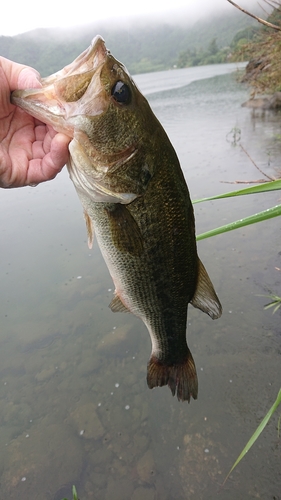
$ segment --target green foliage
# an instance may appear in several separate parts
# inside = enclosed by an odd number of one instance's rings
[[[208,231],[197,236],[197,241],[213,236],[217,235],[252,224],[270,219],[281,215],[281,205],[276,205],[276,206],[253,215],[230,223],[215,229]],[[281,180],[277,180],[252,187],[211,197],[193,201],[193,204],[213,200],[245,195],[254,194],[281,189]]]
[[[249,225],[264,221],[281,215],[281,205],[276,205],[275,207],[271,208],[248,217],[243,218],[220,227],[206,232],[201,234],[196,237],[197,241],[213,236],[221,234],[236,229]]]
[[[271,23],[278,26],[281,26],[281,18],[280,1],[276,0],[275,0],[271,3],[276,5],[275,6],[275,7],[269,15],[266,20]],[[269,32],[273,30],[272,29],[263,25],[260,27],[265,31]],[[278,3],[278,7],[277,5]]]
[[[207,52],[210,55],[216,55],[218,53],[219,49],[217,43],[217,39],[215,36],[210,42],[208,45]]]
[[[225,483],[231,473],[253,445],[261,433],[264,429],[270,419],[280,404],[281,402],[281,388],[274,403],[260,424],[246,445],[230,470],[224,482]]]
[[[231,48],[233,52],[241,50],[242,47],[247,44],[251,42],[259,32],[260,28],[259,27],[255,25],[256,26],[249,26],[238,31],[233,38],[231,44]],[[240,56],[239,61],[241,58]]]
[[[219,195],[214,196],[193,201],[193,204],[208,201],[233,197],[252,194],[257,194],[277,190],[281,190],[281,180],[280,179],[273,181],[264,183],[250,187],[239,190],[226,193]]]
[[[75,486],[73,484],[72,490],[73,500],[79,500]],[[63,500],[67,500],[65,497]]]
[[[257,31],[254,20],[238,12],[232,12],[231,16],[219,17],[215,19],[210,19],[206,24],[204,32],[200,29],[202,21],[200,21],[195,25],[199,33],[194,33],[192,42],[183,50],[179,54],[177,62],[177,66],[181,68],[185,67],[212,64],[224,63],[232,60],[232,54],[239,46],[243,45],[240,40],[243,39],[247,42],[251,40]],[[240,60],[246,60],[246,52],[242,58],[240,54]]]
[[[250,60],[251,65],[246,68],[246,73],[242,80],[249,83],[253,88],[254,93],[273,93],[281,90],[281,68],[280,64],[281,50],[281,32],[257,23],[251,39],[244,40],[243,38],[239,40],[234,49],[234,60]],[[266,21],[281,27],[281,2],[277,1],[272,4],[278,5],[267,18]]]
[[[180,52],[179,57],[177,62],[177,66],[181,68],[185,67],[203,65],[224,63],[228,61],[230,52],[230,47],[224,47],[221,51],[218,47],[216,38],[213,38],[210,42],[206,50],[202,50],[202,48],[196,49],[188,50]]]
[[[130,72],[134,74],[152,72],[157,71],[161,71],[166,69],[164,63],[159,63],[157,64],[152,61],[149,58],[145,57],[136,63],[132,63],[130,67]]]
[[[268,298],[270,298],[271,302],[268,304],[264,306],[265,311],[266,310],[270,308],[274,307],[273,311],[273,315],[281,306],[281,297],[278,296],[273,294],[269,294],[271,295],[261,295]]]

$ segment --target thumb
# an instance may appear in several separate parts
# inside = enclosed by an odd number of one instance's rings
[[[23,68],[20,72],[18,78],[18,89],[35,88],[40,88],[43,86],[42,85],[40,81],[40,74],[34,69],[30,67],[23,67]]]
[[[0,67],[1,73],[5,79],[8,87],[10,91],[18,89],[31,88],[41,87],[40,78],[40,74],[34,69],[28,66],[21,64],[15,62],[0,56]]]

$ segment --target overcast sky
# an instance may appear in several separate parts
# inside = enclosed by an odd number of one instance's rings
[[[10,0],[3,0],[1,8],[0,25],[0,35],[10,35],[10,36],[37,28],[79,26],[102,20],[108,20],[119,22],[129,17],[142,17],[151,15],[163,18],[167,20],[175,15],[182,9],[184,9],[184,17],[193,21],[210,11],[214,11],[222,9],[236,9],[225,0],[174,0],[170,1],[160,0],[77,0],[48,0],[44,1],[34,0],[21,0],[15,3]],[[249,4],[249,0],[236,1],[242,5]],[[256,0],[252,0],[252,4],[257,4]]]

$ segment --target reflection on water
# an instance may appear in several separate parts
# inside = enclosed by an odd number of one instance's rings
[[[200,242],[199,252],[225,308],[221,320],[213,322],[201,312],[190,307],[188,341],[197,366],[199,378],[199,400],[188,405],[172,398],[169,388],[148,389],[146,385],[146,365],[150,352],[150,340],[144,325],[132,315],[113,314],[108,307],[113,291],[112,283],[97,246],[88,251],[81,207],[65,171],[55,181],[33,188],[0,192],[1,249],[0,420],[0,452],[1,497],[13,500],[60,500],[71,495],[71,485],[76,484],[81,500],[147,500],[216,499],[259,498],[268,499],[279,498],[281,489],[280,448],[276,427],[278,415],[274,417],[255,446],[221,489],[221,485],[229,469],[275,398],[280,387],[281,359],[280,311],[275,314],[263,310],[268,290],[280,294],[281,269],[280,220],[276,219]],[[174,81],[165,83],[166,73],[161,76],[162,91],[156,92],[154,75],[142,75],[139,82],[140,88],[153,89],[149,96],[152,107],[166,129],[178,153],[193,199],[237,188],[224,182],[257,179],[262,176],[239,147],[225,139],[234,126],[241,130],[241,142],[255,162],[270,175],[275,175],[280,165],[279,116],[275,114],[256,115],[239,105],[247,99],[247,89],[236,84],[235,76],[228,74],[177,85],[176,71],[167,73]],[[197,233],[277,204],[281,194],[274,193],[195,205]]]
[[[166,90],[173,90],[188,85],[193,82],[210,78],[216,75],[224,75],[245,67],[246,63],[232,63],[228,64],[222,64],[201,66],[179,69],[177,71],[171,70],[151,73],[148,78],[146,73],[133,76],[135,81],[144,95],[147,96],[156,92],[161,93]]]

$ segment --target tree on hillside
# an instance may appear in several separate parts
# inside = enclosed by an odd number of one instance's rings
[[[218,46],[217,45],[217,39],[215,36],[210,42],[208,46],[207,52],[211,55],[216,55],[219,50]]]

